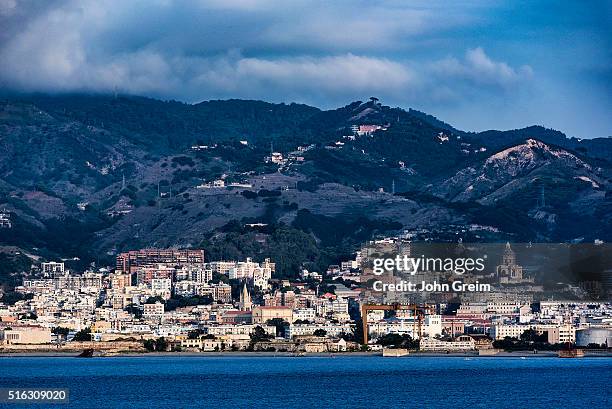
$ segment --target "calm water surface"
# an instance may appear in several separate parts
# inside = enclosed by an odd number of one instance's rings
[[[555,358],[508,358],[418,357],[388,358],[364,356],[310,357],[205,357],[153,356],[80,359],[64,357],[51,358],[21,357],[0,358],[0,387],[70,388],[70,404],[55,406],[66,408],[226,408],[387,408],[400,407],[451,408],[458,407],[481,408],[612,408],[612,358],[559,359]],[[29,408],[40,408],[44,405],[29,404]],[[20,405],[1,405],[15,409]]]

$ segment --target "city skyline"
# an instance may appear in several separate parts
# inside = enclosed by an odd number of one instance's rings
[[[69,351],[80,348],[104,351],[125,348],[129,351],[237,351],[320,352],[379,351],[383,346],[425,352],[452,351],[493,355],[505,350],[528,347],[524,338],[531,335],[539,348],[556,350],[567,343],[598,348],[607,342],[612,307],[607,298],[608,284],[589,281],[558,283],[554,291],[541,274],[548,261],[536,268],[529,266],[531,277],[525,277],[517,255],[509,243],[496,245],[496,263],[477,271],[461,273],[463,282],[477,284],[480,280],[489,284],[472,288],[458,288],[447,284],[456,278],[455,271],[421,271],[410,281],[423,284],[421,289],[405,290],[401,268],[376,277],[386,283],[395,283],[395,287],[380,290],[372,280],[372,265],[383,254],[397,253],[406,256],[419,249],[404,237],[385,237],[365,243],[352,257],[319,273],[304,269],[295,277],[278,276],[275,262],[266,257],[261,263],[248,258],[244,261],[227,260],[205,261],[205,249],[143,249],[116,254],[116,266],[91,266],[84,272],[70,270],[63,261],[43,261],[22,272],[23,282],[0,300],[0,351],[9,352],[32,347],[43,352],[54,346]],[[465,247],[460,245],[450,255]],[[454,261],[466,260],[464,255]]]

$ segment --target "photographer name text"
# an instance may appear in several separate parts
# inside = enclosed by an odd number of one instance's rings
[[[436,281],[430,282],[423,281],[419,283],[415,283],[403,280],[396,283],[385,283],[381,281],[374,281],[371,288],[375,291],[392,292],[491,292],[491,284],[480,283],[477,281],[474,283],[465,283],[461,281],[454,281],[451,283],[440,283]]]

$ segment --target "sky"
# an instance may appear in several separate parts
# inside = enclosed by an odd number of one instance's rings
[[[244,98],[280,102],[300,102],[327,109],[376,96],[386,105],[422,110],[462,130],[510,129],[539,124],[581,138],[612,136],[612,1],[497,1],[493,0],[443,1],[354,0],[350,1],[202,0],[195,1],[149,0],[118,1],[98,0],[0,0],[0,88],[6,91],[33,92],[118,92],[191,102],[213,99]]]

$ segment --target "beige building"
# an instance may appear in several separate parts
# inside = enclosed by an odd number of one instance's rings
[[[200,296],[209,296],[215,301],[224,303],[228,303],[232,301],[231,292],[231,287],[230,285],[219,283],[221,284],[208,285],[204,285],[197,287],[197,294]]]
[[[97,333],[95,332],[100,333],[108,331],[112,329],[112,323],[109,321],[105,321],[99,320],[101,321],[94,321],[91,326],[91,331]]]
[[[163,304],[159,302],[154,302],[156,303],[152,303],[144,304],[144,310],[143,315],[146,316],[163,316],[164,312],[164,304]]]
[[[279,318],[290,323],[293,322],[293,312],[292,308],[288,307],[276,306],[258,306],[254,307],[252,311],[253,323],[258,324],[265,323],[269,320]]]
[[[199,338],[197,339],[187,339],[181,340],[181,346],[185,348],[194,348],[209,352],[216,351],[220,351],[226,348],[226,344],[222,340],[212,339]]]
[[[130,286],[131,286],[132,279],[132,275],[129,273],[124,274],[118,273],[113,273],[115,274],[111,274],[110,279],[112,288],[124,288]]]
[[[51,331],[47,328],[31,326],[17,327],[0,331],[0,338],[4,344],[10,345],[17,344],[46,344],[51,342]]]
[[[567,343],[575,343],[576,339],[576,329],[568,324],[564,324],[566,325],[554,326],[547,328],[540,326],[536,327],[536,331],[539,333],[547,332],[548,339],[548,343],[552,344]]]

